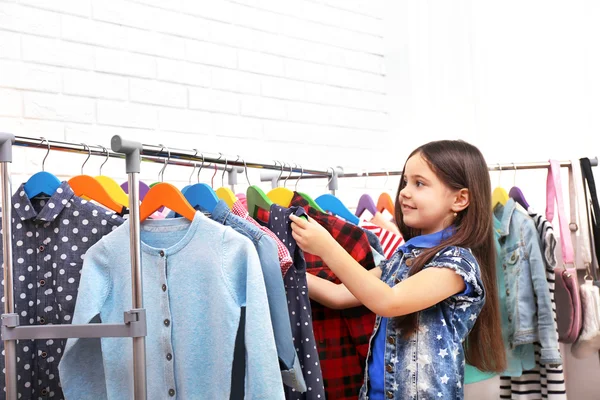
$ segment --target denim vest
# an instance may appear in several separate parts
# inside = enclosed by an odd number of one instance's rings
[[[540,364],[562,364],[559,350],[548,284],[545,273],[545,267],[537,230],[534,223],[524,209],[511,198],[504,206],[498,205],[494,210],[494,215],[500,222],[500,227],[495,230],[500,235],[501,253],[497,259],[503,263],[496,266],[503,269],[505,281],[505,305],[508,316],[508,341],[511,348],[521,345],[533,343],[538,340],[541,344]]]
[[[419,312],[417,331],[408,339],[402,338],[402,328],[398,328],[395,318],[388,319],[386,333],[384,382],[386,398],[395,400],[418,399],[463,399],[464,370],[465,360],[463,349],[463,343],[474,324],[485,302],[485,294],[477,261],[468,249],[452,246],[439,252],[425,267],[451,268],[473,287],[468,294],[458,293],[435,305]],[[389,261],[382,264],[382,280],[392,287],[407,278],[413,259],[421,253],[419,248],[406,253],[397,251]],[[360,393],[360,400],[368,400],[369,371],[367,367],[363,386]],[[372,358],[371,351],[372,341],[380,326],[381,317],[377,316],[373,335],[371,339],[368,359]]]

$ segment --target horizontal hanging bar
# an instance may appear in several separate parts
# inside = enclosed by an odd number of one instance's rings
[[[530,162],[526,163],[518,163],[488,164],[488,171],[508,172],[516,170],[546,169],[550,167],[550,162]],[[348,178],[355,178],[359,177],[366,178],[377,177],[398,176],[402,175],[402,171],[380,171],[374,172],[366,172],[344,173],[339,175],[339,177]],[[294,180],[297,179],[317,179],[330,178],[331,174],[319,176],[310,176],[294,175],[287,177],[285,170],[280,179],[280,182],[286,179]],[[279,176],[279,174],[274,174],[270,172],[268,173],[261,174],[261,181],[270,181]],[[560,167],[571,167],[571,161],[560,161]],[[598,166],[598,157],[590,158],[591,166]],[[289,169],[287,171],[289,174]]]
[[[135,309],[124,313],[125,324],[112,324],[94,323],[82,325],[47,325],[19,326],[18,322],[19,314],[6,314],[2,315],[2,340],[56,339],[65,338],[90,338],[113,337],[142,337],[147,335],[146,318],[146,313],[144,309]]]
[[[163,163],[168,159],[167,164],[192,167],[195,162],[197,167],[200,167],[203,160],[202,153],[191,150],[172,148],[165,146],[143,144],[141,160],[150,162]],[[17,136],[14,145],[24,147],[47,150],[49,145],[51,150],[62,151],[83,154],[88,154],[107,157],[107,152],[99,145],[90,145],[86,143],[89,147],[89,151],[80,143],[73,143],[53,140],[43,141],[39,138],[34,138]],[[237,173],[242,173],[245,167],[259,169],[266,169],[280,171],[282,166],[271,164],[267,164],[245,161],[242,157],[238,160],[230,159],[225,160],[222,154],[220,159],[219,156],[204,157],[205,167],[211,164],[227,165],[227,171],[231,171],[232,166],[238,167]],[[327,176],[327,171],[308,169],[302,170],[302,166],[295,166],[291,172],[299,173],[304,172],[303,174]],[[108,156],[114,158],[119,158],[123,159],[124,155],[108,150]],[[289,167],[283,168],[289,172]],[[222,171],[224,168],[216,168]]]

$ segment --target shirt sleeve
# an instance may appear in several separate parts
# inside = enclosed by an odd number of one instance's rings
[[[562,358],[560,354],[558,340],[556,333],[556,328],[552,309],[552,305],[548,283],[546,276],[546,270],[537,231],[532,221],[527,221],[522,227],[524,237],[529,238],[526,242],[526,252],[529,256],[528,264],[530,269],[531,280],[537,304],[538,338],[541,344],[540,363],[545,364],[562,364]]]
[[[232,294],[239,304],[246,307],[246,322],[244,335],[246,348],[246,364],[245,391],[247,399],[285,399],[282,380],[271,320],[266,289],[260,262],[257,252],[249,240],[236,234],[231,229],[225,232],[224,242],[224,248],[229,249],[224,255],[222,268]]]
[[[465,290],[452,296],[456,301],[465,301],[471,303],[479,302],[484,299],[484,287],[481,278],[479,266],[475,259],[472,255],[468,256],[464,253],[469,251],[458,247],[450,247],[439,252],[425,267],[449,268],[463,278],[466,286]]]
[[[107,398],[105,374],[102,359],[101,342],[99,338],[72,338],[67,340],[63,356],[59,365],[59,370],[63,392],[66,399],[91,400]],[[100,322],[99,315],[109,292],[110,282],[107,266],[110,252],[104,248],[102,240],[89,249],[85,257],[82,269],[79,291],[72,322],[74,324],[86,324],[92,322]]]

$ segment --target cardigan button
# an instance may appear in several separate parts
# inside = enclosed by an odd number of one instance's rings
[[[169,319],[166,319],[164,320],[164,324],[167,328],[170,324],[170,320]]]
[[[414,259],[410,258],[405,261],[407,262],[405,262],[408,267],[411,267],[413,264],[413,260]]]
[[[173,389],[169,389],[169,396],[173,397],[174,395],[175,397],[175,390]]]
[[[165,255],[165,253],[162,249],[159,253],[161,257],[164,257]]]
[[[386,370],[388,373],[392,373],[393,371],[393,365],[389,364],[386,365]]]

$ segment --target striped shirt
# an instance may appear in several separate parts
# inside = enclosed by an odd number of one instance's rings
[[[539,363],[541,346],[539,342],[534,343],[536,365],[532,370],[524,371],[522,377],[501,376],[500,387],[500,399],[536,400],[540,399],[561,400],[567,400],[564,374],[562,365],[554,366]],[[554,298],[555,278],[554,268],[558,265],[555,257],[556,239],[551,223],[543,216],[530,210],[529,214],[536,226],[538,232],[546,269],[546,276],[549,288],[552,305],[552,312],[556,324],[556,306]]]
[[[360,227],[375,234],[379,240],[383,249],[385,258],[389,260],[392,256],[396,250],[404,241],[402,236],[380,227],[379,226],[365,220],[361,220],[359,224]]]

